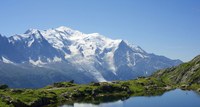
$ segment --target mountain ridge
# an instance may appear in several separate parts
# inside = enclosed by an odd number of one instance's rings
[[[37,75],[32,73],[36,67],[38,71],[43,71],[47,72],[53,70],[54,73],[66,77],[66,80],[73,79],[78,83],[81,83],[83,79],[88,82],[91,81],[100,81],[98,82],[117,80],[126,80],[136,78],[139,76],[147,76],[152,74],[156,70],[178,65],[183,62],[179,60],[172,60],[163,56],[158,56],[154,54],[150,54],[145,51],[140,47],[136,45],[131,44],[126,41],[120,39],[114,40],[106,37],[97,33],[86,34],[76,30],[71,29],[67,27],[62,26],[57,28],[53,29],[44,30],[32,29],[27,30],[24,34],[15,35],[10,37],[0,37],[0,56],[0,61],[3,63],[11,64],[9,65],[15,64],[16,70],[26,68],[27,65],[31,65],[30,70],[25,69],[32,75]],[[51,75],[46,75],[51,77],[45,81],[51,80],[51,78],[53,82],[64,81],[59,79],[54,80]],[[13,72],[9,68],[5,68],[6,71]],[[78,76],[82,74],[81,78],[75,77],[77,72]],[[41,77],[45,76],[44,74],[40,74]],[[0,82],[5,82],[5,80],[1,80]],[[19,78],[17,76],[13,75],[12,76]],[[1,69],[0,72],[4,72]],[[5,83],[9,85],[9,82]],[[71,71],[68,70],[69,67]],[[87,78],[90,77],[90,79]]]

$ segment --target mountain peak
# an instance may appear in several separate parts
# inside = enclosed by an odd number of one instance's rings
[[[70,35],[75,34],[73,33],[79,32],[79,31],[71,29],[71,28],[64,26],[60,26],[60,27],[53,29],[55,30],[67,33]]]
[[[49,78],[48,81],[54,81],[58,79],[51,75],[51,71],[57,75],[58,75],[58,78],[73,79],[81,83],[84,80],[88,80],[85,82],[97,81],[101,81],[124,80],[136,78],[138,76],[147,76],[151,74],[155,71],[159,69],[165,68],[177,65],[177,61],[169,59],[165,57],[164,58],[156,55],[152,55],[145,52],[138,45],[131,44],[126,41],[120,39],[116,40],[105,37],[103,35],[96,33],[86,34],[76,30],[63,26],[51,29],[43,30],[33,29],[29,29],[23,34],[15,35],[8,38],[6,36],[4,41],[0,36],[0,61],[8,65],[12,62],[20,67],[15,69],[14,71],[29,71],[25,73],[25,74],[34,72],[33,78],[43,76],[37,76],[43,74]],[[10,71],[13,75],[13,68],[8,67],[6,71]],[[30,68],[30,64],[34,66],[34,69]],[[47,75],[42,71],[48,71]],[[25,81],[24,77],[17,77],[18,78],[23,78]],[[22,66],[24,70],[20,70]],[[51,77],[54,80],[50,80]],[[88,78],[92,78],[89,81]],[[20,83],[19,80],[16,82]],[[35,67],[40,67],[36,69]],[[81,77],[80,79],[77,75]],[[8,78],[7,80],[12,80]]]
[[[70,28],[65,26],[61,26],[57,28],[54,29],[63,30],[73,30]]]
[[[142,48],[137,45],[129,43],[129,42],[125,40],[121,40],[120,45],[128,46],[129,47],[135,51],[141,53],[146,53]]]
[[[0,34],[0,38],[4,38],[4,36]]]
[[[38,33],[40,31],[37,29],[33,29],[31,28],[27,30],[24,34],[31,34]]]

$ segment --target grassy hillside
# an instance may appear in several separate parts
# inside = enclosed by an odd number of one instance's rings
[[[97,103],[122,99],[126,99],[130,97],[131,96],[142,96],[159,95],[166,91],[167,90],[169,90],[166,85],[155,78],[139,78],[141,79],[126,81],[121,81],[97,83],[93,83],[82,85],[75,84],[72,82],[65,82],[55,83],[52,85],[39,89],[10,89],[8,88],[0,89],[0,107],[7,107],[5,106],[14,107],[38,107],[51,104],[50,105],[52,106],[52,104],[58,105],[63,103],[64,102],[70,103],[75,102],[88,102],[97,104]]]
[[[200,55],[196,57],[192,60],[186,63],[184,63],[176,67],[169,68],[167,69],[161,70],[155,73],[153,76],[154,77],[159,79],[159,78],[166,84],[175,85],[179,87],[184,87],[190,89],[188,88],[194,89],[198,89],[200,85],[199,86],[200,82]]]

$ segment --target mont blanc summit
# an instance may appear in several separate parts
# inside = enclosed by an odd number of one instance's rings
[[[61,81],[74,80],[78,83],[86,83],[94,81],[101,81],[124,80],[133,79],[140,76],[147,76],[152,74],[156,70],[165,68],[177,65],[183,62],[179,60],[172,60],[166,57],[148,53],[138,46],[130,43],[124,40],[119,39],[115,40],[108,38],[98,33],[86,34],[76,30],[66,27],[62,26],[57,28],[53,29],[44,30],[32,29],[27,30],[24,34],[19,34],[9,37],[0,36],[0,82],[10,85],[12,87],[41,87],[54,82]],[[11,81],[15,78],[15,82]]]

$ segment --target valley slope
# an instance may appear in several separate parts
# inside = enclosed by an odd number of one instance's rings
[[[176,85],[182,88],[191,89],[198,89],[200,85],[200,55],[196,57],[192,60],[186,63],[180,64],[179,66],[175,67],[169,68],[162,70],[159,71],[154,74],[153,77],[160,79],[166,84]],[[199,90],[200,92],[200,89]]]
[[[83,85],[78,84],[74,84],[73,81],[67,82],[63,82],[55,83],[46,87],[38,89],[12,89],[6,88],[6,85],[4,85],[0,86],[0,107],[42,107],[48,105],[47,107],[57,107],[63,104],[63,103],[72,104],[75,102],[87,102],[91,103],[98,104],[102,102],[116,101],[121,99],[124,100],[130,97],[131,96],[160,95],[170,89],[166,88],[165,84],[161,82],[155,78],[139,78],[141,79],[125,81],[105,82],[98,83],[82,84]]]
[[[64,104],[62,103],[72,104],[75,102],[86,102],[97,104],[104,102],[119,100],[119,99],[124,100],[132,96],[149,96],[160,95],[167,91],[178,88],[189,90],[194,90],[200,93],[200,82],[199,84],[200,77],[199,72],[200,74],[200,56],[196,56],[192,61],[182,64],[178,66],[158,71],[151,76],[146,78],[142,77],[138,78],[134,80],[123,81],[103,82],[99,83],[79,84],[74,84],[75,81],[54,83],[54,84],[38,89],[11,89],[4,85],[0,85],[0,106],[7,107],[41,107],[46,105],[53,106],[58,106]]]

